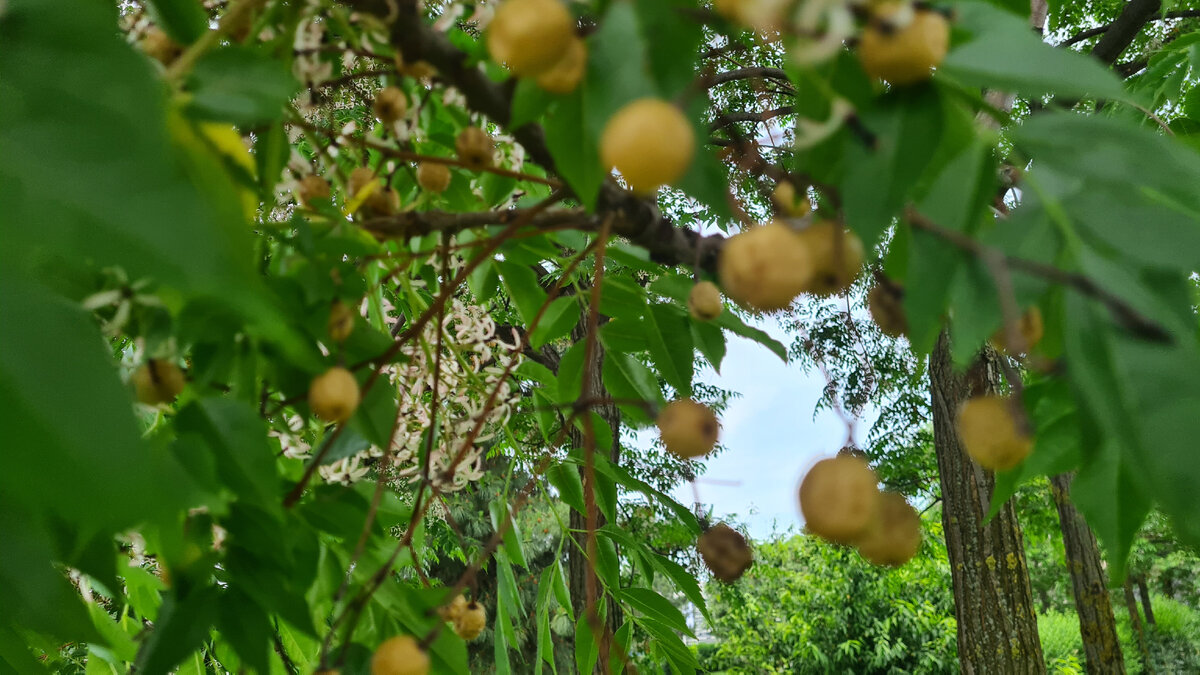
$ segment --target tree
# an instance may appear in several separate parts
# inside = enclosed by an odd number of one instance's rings
[[[0,454],[1,659],[10,670],[264,671],[365,670],[377,649],[425,655],[436,672],[539,670],[569,662],[581,672],[647,663],[692,673],[699,665],[681,638],[693,631],[668,594],[707,610],[694,557],[625,528],[644,506],[675,521],[662,538],[696,540],[702,520],[666,492],[698,469],[655,448],[640,456],[620,444],[625,429],[648,429],[671,398],[720,399],[695,384],[697,367],[721,367],[727,332],[750,337],[786,358],[788,350],[746,320],[794,302],[882,288],[906,337],[905,362],[929,363],[932,409],[905,393],[889,401],[933,422],[947,532],[987,546],[951,545],[951,571],[1003,543],[1003,567],[1023,568],[1010,495],[1024,479],[1075,471],[1072,499],[1107,549],[1115,580],[1145,516],[1156,502],[1186,543],[1199,541],[1190,487],[1200,470],[1191,450],[1200,359],[1193,303],[1200,208],[1190,9],[1157,19],[1158,2],[1116,6],[1090,58],[1042,43],[1006,5],[963,1],[945,18],[924,5],[872,10],[843,5],[731,3],[509,0],[499,7],[388,0],[68,3],[10,0],[0,7],[0,328],[0,406],[7,450]],[[960,453],[954,415],[963,395],[998,389],[1018,402],[999,422],[1031,456],[993,477]],[[957,583],[966,664],[1001,632],[973,628],[968,609],[1029,619],[1029,582],[986,572],[968,596]],[[732,302],[712,321],[688,312],[688,294],[700,280],[716,280]],[[878,472],[930,492],[929,474],[882,466],[883,454],[928,454],[929,447],[884,449]],[[1005,383],[963,374],[982,352],[989,367],[1026,369]],[[1012,664],[1040,664],[1027,624],[1008,623],[1022,648]],[[482,604],[490,627],[481,638],[459,618],[471,601]],[[1020,344],[1023,312],[1040,310],[1045,337]],[[1157,40],[1138,38],[1138,54],[1109,70],[1148,21]],[[1056,8],[1051,27],[1087,24],[1075,8]],[[539,536],[528,527],[531,513],[557,520]],[[1015,94],[1011,115],[981,92]],[[888,53],[890,40],[916,36],[918,48]],[[999,329],[1009,355],[984,347]]]

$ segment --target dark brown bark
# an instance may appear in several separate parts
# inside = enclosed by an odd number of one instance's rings
[[[1105,573],[1101,563],[1100,551],[1094,535],[1082,516],[1070,501],[1071,474],[1059,474],[1051,478],[1051,492],[1058,510],[1066,557],[1084,647],[1086,667],[1089,674],[1104,673],[1124,673],[1125,669]]]
[[[1147,625],[1154,626],[1156,622],[1152,608],[1148,586],[1145,574],[1138,574],[1135,580],[1138,588],[1138,593]]]
[[[935,443],[943,501],[942,515],[956,606],[960,671],[969,675],[980,673],[1045,673],[1045,666],[1038,633],[1020,525],[1012,502],[1006,504],[994,518],[985,524],[994,485],[993,475],[974,464],[964,452],[955,428],[955,416],[960,403],[971,396],[993,390],[998,382],[994,353],[985,352],[964,378],[954,371],[947,334],[943,331],[929,360]]]
[[[1124,584],[1124,595],[1126,607],[1134,633],[1138,643],[1144,673],[1150,674],[1154,672],[1150,659],[1149,650],[1141,616],[1138,609],[1136,600],[1134,596],[1132,582],[1127,575]]]

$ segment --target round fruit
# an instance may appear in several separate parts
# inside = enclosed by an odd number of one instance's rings
[[[570,14],[559,0],[506,0],[497,8],[487,31],[486,40],[489,53],[495,61],[506,64],[509,70],[516,76],[535,76],[550,69],[561,59],[568,48],[573,37],[574,22]]]
[[[427,653],[422,649],[417,640],[410,636],[398,636],[389,639],[381,644],[377,649],[371,660],[371,675],[427,675],[430,671],[430,659]]]
[[[422,162],[418,165],[416,173],[418,185],[424,190],[435,193],[442,193],[448,188],[452,177],[449,168],[444,164],[429,162]]]
[[[714,412],[706,406],[689,399],[678,399],[666,405],[659,414],[656,421],[663,442],[667,451],[681,458],[689,459],[705,455],[711,452],[717,441],[719,432],[719,423]]]
[[[183,53],[183,47],[158,27],[151,27],[141,41],[141,47],[147,55],[165,65],[169,65]]]
[[[481,634],[486,625],[487,619],[485,607],[475,601],[471,601],[464,606],[461,612],[453,621],[454,632],[463,639],[469,641],[473,640]]]
[[[927,80],[931,75],[931,68],[936,67],[946,55],[949,43],[949,25],[943,14],[913,7],[902,3],[892,3],[876,8],[872,21],[863,32],[858,49],[859,59],[864,69],[871,77],[883,79],[895,85],[905,85]]]
[[[366,167],[358,167],[350,172],[347,184],[347,190],[351,199],[357,198],[362,191],[373,181],[376,179],[374,171]]]
[[[1016,346],[1009,345],[1007,339],[1007,329],[1004,325],[994,333],[990,341],[996,349],[1008,353],[1023,353],[1031,351],[1040,341],[1044,335],[1044,322],[1042,314],[1038,307],[1034,306],[1028,309],[1019,319],[1017,323],[1017,331],[1022,343]]]
[[[772,200],[778,212],[784,217],[797,218],[803,217],[811,211],[811,205],[806,196],[798,196],[795,186],[789,181],[781,181],[776,187],[772,195]]]
[[[346,304],[340,300],[335,300],[331,307],[327,326],[330,337],[336,342],[342,342],[346,340],[353,330],[355,316],[353,310]]]
[[[365,217],[384,217],[396,214],[400,208],[400,197],[397,191],[387,187],[383,187],[372,192],[362,204],[361,211]]]
[[[861,537],[871,525],[878,512],[879,498],[876,475],[865,461],[853,456],[841,455],[833,458],[822,460],[812,467],[804,478],[799,491],[799,502],[809,531],[831,542],[849,544]]]
[[[403,91],[396,87],[390,86],[381,90],[377,95],[373,104],[373,111],[376,118],[389,128],[403,118],[407,112],[408,106],[407,99]]]
[[[745,539],[740,533],[721,522],[710,528],[699,537],[697,544],[697,549],[706,566],[718,580],[727,583],[735,582],[753,565],[753,554]]]
[[[856,546],[863,557],[873,564],[897,567],[907,562],[917,554],[921,540],[920,517],[916,510],[898,493],[887,492],[880,495],[878,517],[874,519],[864,536],[856,542]]]
[[[312,381],[309,392],[309,405],[314,414],[328,422],[342,422],[350,418],[360,403],[360,392],[358,384],[352,373],[341,367],[333,367]]]
[[[184,373],[176,364],[168,360],[160,359],[151,359],[133,372],[132,379],[138,401],[150,405],[170,404],[184,390],[186,383]]]
[[[1007,470],[1016,466],[1030,454],[1033,444],[1032,438],[1018,427],[1011,399],[995,395],[984,395],[969,399],[962,405],[957,418],[957,430],[963,446],[970,457],[983,468],[995,471]]]
[[[844,293],[850,286],[861,270],[863,263],[863,248],[860,238],[831,221],[819,221],[801,232],[800,236],[805,240],[813,263],[813,276],[807,290],[819,296],[830,296]]]
[[[311,208],[314,200],[321,199],[328,200],[331,195],[331,188],[329,182],[322,177],[315,174],[310,174],[301,179],[298,184],[297,195],[298,200],[303,206]]]
[[[477,127],[467,127],[462,130],[456,140],[456,148],[459,159],[467,166],[476,168],[490,166],[493,162],[494,144],[491,138],[481,129]]]
[[[813,272],[813,263],[806,241],[789,227],[777,222],[767,224],[749,229],[728,239],[722,249],[718,260],[718,272],[725,294],[735,301],[761,311],[771,311],[785,308],[810,285]]]
[[[566,94],[574,91],[583,77],[586,69],[588,54],[586,44],[581,38],[573,37],[565,53],[551,68],[537,76],[536,82],[539,87],[551,93]]]
[[[908,329],[907,319],[903,304],[903,291],[898,285],[881,283],[871,287],[867,298],[869,311],[874,321],[883,333],[892,337],[897,338],[907,335]]]
[[[707,281],[701,281],[693,286],[689,294],[687,302],[690,315],[697,320],[708,321],[716,318],[723,312],[724,308],[719,289],[714,283]]]
[[[442,608],[439,612],[444,620],[453,622],[464,612],[468,604],[465,596],[459,594],[452,600],[450,604]]]
[[[672,184],[685,174],[694,156],[694,140],[692,128],[687,118],[674,105],[657,98],[642,98],[626,105],[616,112],[606,125],[600,139],[600,154],[605,166],[616,168],[634,192],[648,195],[664,184]]]

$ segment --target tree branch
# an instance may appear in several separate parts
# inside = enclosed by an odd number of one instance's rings
[[[1104,34],[1110,30],[1114,24],[1106,24],[1101,26],[1082,31],[1057,45],[1059,47],[1069,47],[1090,38]],[[1178,11],[1171,11],[1157,17],[1152,18],[1147,22],[1200,17],[1200,10],[1180,10]]]
[[[1092,56],[1109,65],[1113,64],[1120,55],[1132,42],[1144,26],[1151,21],[1161,8],[1161,0],[1130,0],[1116,20],[1109,24],[1102,37],[1091,51]]]
[[[714,74],[706,79],[705,85],[710,87],[736,80],[759,78],[771,79],[791,84],[784,69],[769,67],[747,67]]]

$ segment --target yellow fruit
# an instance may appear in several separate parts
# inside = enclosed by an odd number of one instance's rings
[[[871,287],[867,298],[869,311],[873,319],[882,332],[892,337],[897,338],[907,335],[908,329],[907,319],[903,304],[903,290],[894,284],[885,284],[881,283]]]
[[[468,602],[464,595],[459,594],[452,600],[450,604],[444,607],[439,611],[443,619],[453,622],[462,615],[468,604]]]
[[[831,542],[847,544],[852,543],[865,533],[878,513],[879,497],[876,475],[865,461],[853,456],[844,455],[820,461],[812,467],[804,478],[799,491],[799,499],[807,530]]]
[[[694,154],[694,139],[691,124],[677,107],[661,99],[643,98],[626,105],[616,112],[605,126],[600,141],[600,153],[604,166],[617,169],[634,192],[645,194],[653,193],[659,186],[674,183],[686,173]]]
[[[666,405],[659,414],[656,421],[663,442],[667,450],[678,457],[688,459],[705,455],[711,452],[717,441],[719,432],[719,423],[714,412],[706,406],[689,399],[678,399]]]
[[[358,384],[352,373],[341,367],[333,367],[312,381],[308,397],[311,410],[318,417],[330,422],[342,422],[350,418],[360,403],[360,392]]]
[[[1040,341],[1044,335],[1044,320],[1039,308],[1033,305],[1019,319],[1017,323],[1017,331],[1021,339],[1021,344],[1015,348],[1007,342],[1007,329],[1004,325],[994,333],[990,340],[991,344],[998,350],[1009,353],[1024,353],[1032,350]]]
[[[481,129],[477,127],[467,127],[462,130],[456,140],[456,148],[459,159],[467,166],[476,168],[491,166],[494,158],[494,144],[492,139]]]
[[[424,190],[435,193],[444,192],[448,187],[452,178],[450,170],[446,165],[432,162],[422,162],[418,165],[416,173],[418,185]]]
[[[863,557],[873,564],[897,567],[909,561],[919,550],[921,540],[920,517],[916,510],[900,494],[889,492],[880,494],[879,512],[864,536],[856,542],[856,546]]]
[[[961,406],[957,419],[957,429],[961,443],[970,457],[983,468],[994,471],[1008,470],[1016,466],[1030,454],[1034,440],[1018,426],[1013,407],[1014,403],[1011,399],[995,395],[984,395],[969,399]]]
[[[380,645],[373,656],[371,662],[371,675],[427,675],[430,671],[430,659],[427,653],[422,649],[417,640],[410,636],[398,636],[389,639]]]
[[[487,622],[486,609],[476,601],[471,601],[464,606],[459,614],[453,621],[454,632],[463,639],[469,641],[473,640],[479,636],[485,628]]]
[[[808,214],[812,208],[806,195],[798,195],[795,187],[790,181],[781,181],[776,187],[772,195],[772,200],[780,214],[785,217],[800,218]]]
[[[354,320],[355,316],[354,311],[346,304],[340,300],[335,300],[331,307],[327,326],[330,337],[336,342],[342,342],[346,340],[352,332],[355,324]]]
[[[496,10],[486,34],[487,49],[493,60],[505,64],[515,76],[535,76],[550,69],[562,58],[574,36],[574,20],[563,4],[557,0],[505,0]]]
[[[381,90],[377,95],[373,104],[373,111],[376,118],[389,128],[404,117],[407,112],[408,104],[407,99],[403,91],[396,87],[390,86]]]
[[[719,523],[702,534],[697,543],[697,549],[702,559],[715,578],[726,583],[735,582],[753,565],[753,553],[745,539],[740,533],[723,523]]]
[[[813,275],[807,290],[817,295],[828,296],[844,293],[850,286],[861,270],[863,263],[863,247],[860,239],[853,233],[848,231],[831,221],[820,221],[801,231],[800,235],[805,241],[813,266]]]
[[[864,69],[871,77],[883,79],[895,85],[905,85],[927,80],[931,75],[931,69],[941,63],[947,52],[949,41],[949,24],[944,16],[936,12],[920,9],[901,3],[890,3],[876,9],[871,23],[864,29],[858,48],[859,59]]]
[[[137,397],[140,402],[150,405],[170,404],[185,389],[186,381],[183,371],[174,363],[164,359],[151,359],[133,372],[132,379]]]
[[[724,293],[735,301],[761,311],[771,311],[785,308],[810,285],[813,273],[813,260],[804,239],[790,228],[777,222],[767,224],[749,229],[728,239],[722,249],[718,262],[718,271]]]
[[[701,281],[693,286],[689,294],[687,302],[690,315],[697,320],[706,321],[714,319],[720,315],[724,309],[720,291],[714,283],[707,281]]]
[[[549,69],[537,76],[536,82],[539,87],[552,93],[565,94],[574,91],[583,77],[586,70],[588,54],[586,44],[581,38],[573,37],[563,56]]]
[[[176,42],[161,29],[157,27],[151,27],[142,39],[140,44],[143,50],[147,55],[165,65],[169,65],[183,53],[183,46]]]
[[[361,211],[365,217],[384,217],[394,215],[399,211],[401,203],[399,193],[393,189],[384,187],[371,193],[362,204]]]
[[[331,187],[327,180],[315,174],[310,174],[299,181],[297,192],[297,199],[304,207],[311,207],[314,201],[318,199],[323,199],[328,200],[331,195]]]

